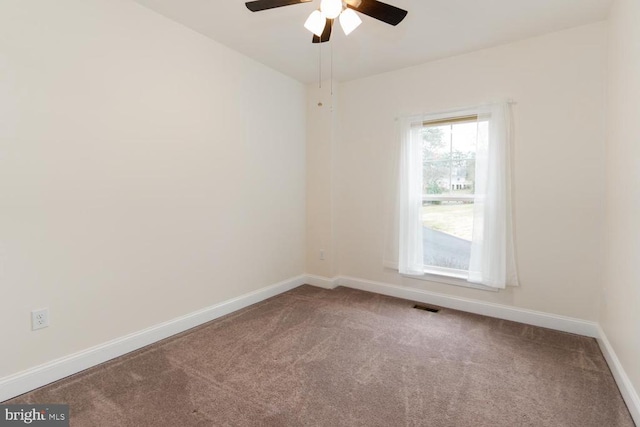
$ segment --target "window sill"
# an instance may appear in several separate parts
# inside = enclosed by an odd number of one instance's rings
[[[483,285],[467,282],[465,274],[445,273],[438,271],[425,270],[424,275],[414,275],[400,274],[404,277],[420,280],[446,284],[492,292],[497,292],[500,290]]]

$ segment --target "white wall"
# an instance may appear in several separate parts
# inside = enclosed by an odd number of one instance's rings
[[[609,49],[607,159],[606,242],[605,274],[600,323],[637,393],[640,389],[640,271],[637,266],[640,255],[640,42],[640,3],[636,0],[617,0],[614,4],[610,17]]]
[[[606,24],[598,23],[469,54],[340,84],[338,133],[333,155],[336,263],[340,275],[396,284],[589,320],[597,320],[602,263],[603,232]],[[390,171],[393,166],[393,146],[396,142],[394,118],[401,114],[437,112],[510,97],[518,104],[514,107],[516,136],[515,159],[515,191],[516,239],[521,287],[496,293],[404,278],[382,266],[390,188]],[[310,235],[306,245],[310,252],[318,246]]]
[[[127,0],[3,0],[0,4],[0,291],[0,378],[25,369],[303,273],[305,262],[305,86]],[[48,329],[30,332],[30,309],[50,307],[52,324]]]
[[[314,84],[309,85],[307,91],[307,142],[306,177],[307,193],[313,196],[308,198],[306,203],[307,211],[306,221],[307,229],[306,271],[324,277],[333,277],[337,271],[337,261],[335,257],[335,231],[334,188],[333,184],[334,178],[335,126],[339,115],[336,103],[336,91],[332,91],[332,86],[338,87],[336,82],[333,86],[329,80],[320,85]]]

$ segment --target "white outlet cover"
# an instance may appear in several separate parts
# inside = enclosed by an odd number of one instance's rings
[[[36,330],[48,327],[49,325],[49,312],[48,308],[43,308],[45,309],[33,310],[31,313],[32,326],[32,330]]]

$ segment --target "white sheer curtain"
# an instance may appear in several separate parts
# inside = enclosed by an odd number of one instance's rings
[[[393,196],[387,200],[394,206],[389,216],[384,261],[386,267],[398,269],[401,274],[412,275],[424,275],[424,253],[422,207],[423,179],[422,126],[423,121],[478,115],[478,145],[476,150],[474,220],[468,277],[469,282],[495,288],[518,285],[513,239],[511,192],[511,120],[509,103],[504,102],[467,109],[435,114],[398,118],[399,138],[395,174],[396,183]]]
[[[400,137],[399,158],[399,193],[397,214],[399,218],[398,242],[399,246],[398,255],[398,269],[401,274],[416,275],[424,275],[423,248],[422,201],[423,175],[422,142],[420,133],[422,126],[422,117],[406,117],[399,120]]]
[[[467,281],[495,288],[504,288],[508,285],[518,286],[513,239],[511,191],[511,149],[512,141],[510,105],[505,102],[482,106],[478,112],[478,140],[476,154],[474,221],[468,277]]]

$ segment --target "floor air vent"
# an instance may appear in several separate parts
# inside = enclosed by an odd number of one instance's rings
[[[438,313],[440,310],[440,309],[423,305],[414,305],[413,309],[414,308],[417,309],[434,313]]]

